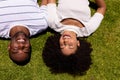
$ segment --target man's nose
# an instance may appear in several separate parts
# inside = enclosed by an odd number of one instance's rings
[[[19,50],[19,54],[22,54],[23,52],[23,50]]]
[[[19,43],[20,48],[21,47],[24,47],[25,44],[23,43]]]

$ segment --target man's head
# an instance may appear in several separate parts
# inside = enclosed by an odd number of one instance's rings
[[[11,38],[11,40],[9,46],[8,45],[9,56],[12,61],[19,65],[23,65],[27,63],[29,61],[31,53],[31,47],[29,37],[29,35],[25,35],[27,34],[23,31],[19,31],[15,33]]]
[[[61,36],[59,41],[61,52],[62,50],[63,55],[66,55],[67,56],[75,53],[77,49],[80,45],[80,42],[78,41],[75,33],[71,31],[64,31]]]

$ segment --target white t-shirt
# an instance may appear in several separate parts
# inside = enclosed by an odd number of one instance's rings
[[[10,36],[9,37],[9,32],[11,28],[17,25],[23,25],[28,28],[30,32],[30,36],[32,36],[43,31],[44,30],[48,27],[47,18],[47,7],[43,5],[44,6],[39,7],[38,3],[37,5],[37,0],[0,0],[0,37],[9,38]]]
[[[61,33],[65,30],[67,30],[74,31],[77,35],[77,37],[83,37],[88,36],[94,32],[96,31],[96,30],[99,26],[104,16],[102,14],[98,13],[95,13],[91,18],[91,13],[90,11],[89,4],[88,0],[59,0],[58,2],[58,6],[57,8],[56,4],[51,3],[47,5],[48,11],[48,19],[49,27],[50,27],[56,31]],[[82,28],[76,26],[68,25],[64,25],[59,22],[63,19],[65,19],[66,18],[73,18],[78,20],[84,24],[84,27]]]
[[[60,19],[69,18],[74,18],[80,21],[88,21],[89,20],[91,16],[91,12],[89,6],[89,1],[87,0],[58,0],[58,8],[57,6],[58,15]]]

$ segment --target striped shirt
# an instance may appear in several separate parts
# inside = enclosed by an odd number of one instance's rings
[[[0,0],[0,37],[7,38],[11,37],[9,35],[9,33],[11,28],[16,25],[24,25],[28,28],[30,32],[30,36],[32,36],[41,32],[47,28],[48,26],[46,18],[47,18],[47,7],[44,5],[40,7],[39,6],[37,3],[37,0]]]

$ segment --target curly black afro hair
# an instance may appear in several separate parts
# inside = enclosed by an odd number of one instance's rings
[[[42,56],[43,58],[43,60],[48,67],[49,67],[51,72],[56,74],[57,73],[67,73],[75,75],[84,75],[88,69],[89,69],[91,64],[92,64],[91,60],[91,56],[90,55],[92,51],[91,44],[86,41],[87,40],[81,39],[82,40],[78,39],[79,40],[81,45],[78,48],[75,54],[73,54],[69,56],[62,55],[62,53],[60,49],[59,40],[61,35],[60,34],[56,34],[54,35],[53,35],[49,37],[48,38],[44,47]]]

